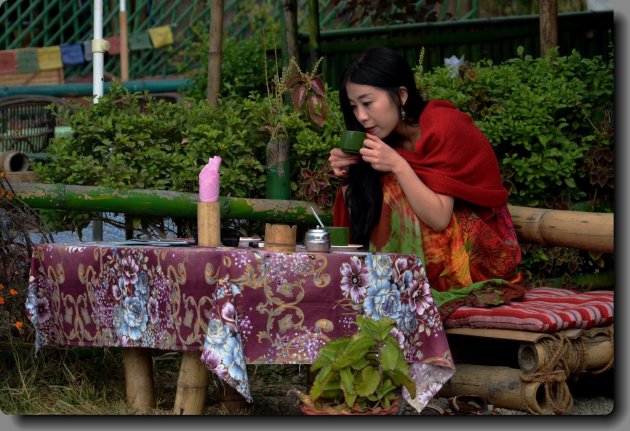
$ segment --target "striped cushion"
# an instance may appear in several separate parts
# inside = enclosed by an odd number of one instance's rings
[[[586,329],[597,326],[604,326],[613,322],[614,297],[613,291],[595,291],[583,293],[566,289],[546,287],[528,289],[522,299],[507,305],[485,308],[462,306],[451,313],[444,323],[445,328],[459,328],[464,327],[506,329],[549,333],[572,328]]]

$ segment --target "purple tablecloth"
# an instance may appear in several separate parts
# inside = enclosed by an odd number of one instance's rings
[[[36,348],[47,345],[144,347],[168,350],[202,350],[202,360],[209,369],[251,401],[245,363],[287,364],[312,363],[321,345],[329,340],[356,332],[355,317],[359,312],[376,319],[388,316],[397,319],[395,334],[403,348],[418,390],[415,400],[405,399],[420,411],[454,373],[454,366],[438,311],[434,304],[422,264],[416,256],[400,254],[275,252],[243,248],[120,246],[104,243],[88,244],[43,244],[35,249],[30,273],[27,312],[36,329]]]

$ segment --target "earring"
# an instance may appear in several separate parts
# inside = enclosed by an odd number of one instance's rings
[[[406,113],[403,108],[401,108],[400,115],[401,115],[401,119],[404,121],[406,118]]]

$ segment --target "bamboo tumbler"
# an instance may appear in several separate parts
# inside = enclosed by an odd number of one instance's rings
[[[297,225],[292,226],[281,224],[271,224],[267,223],[265,226],[265,235],[264,248],[269,251],[290,252],[294,252],[296,248]]]
[[[221,245],[220,236],[220,205],[218,201],[216,202],[198,202],[197,212],[198,230],[198,245],[205,247],[217,247]]]

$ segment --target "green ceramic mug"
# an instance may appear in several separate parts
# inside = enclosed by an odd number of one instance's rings
[[[329,227],[324,228],[329,232],[330,241],[332,246],[347,246],[349,242],[349,231],[347,227]]]
[[[359,153],[359,149],[363,147],[363,142],[366,138],[366,134],[360,131],[356,131],[344,130],[341,134],[340,148],[345,152],[350,153]]]

